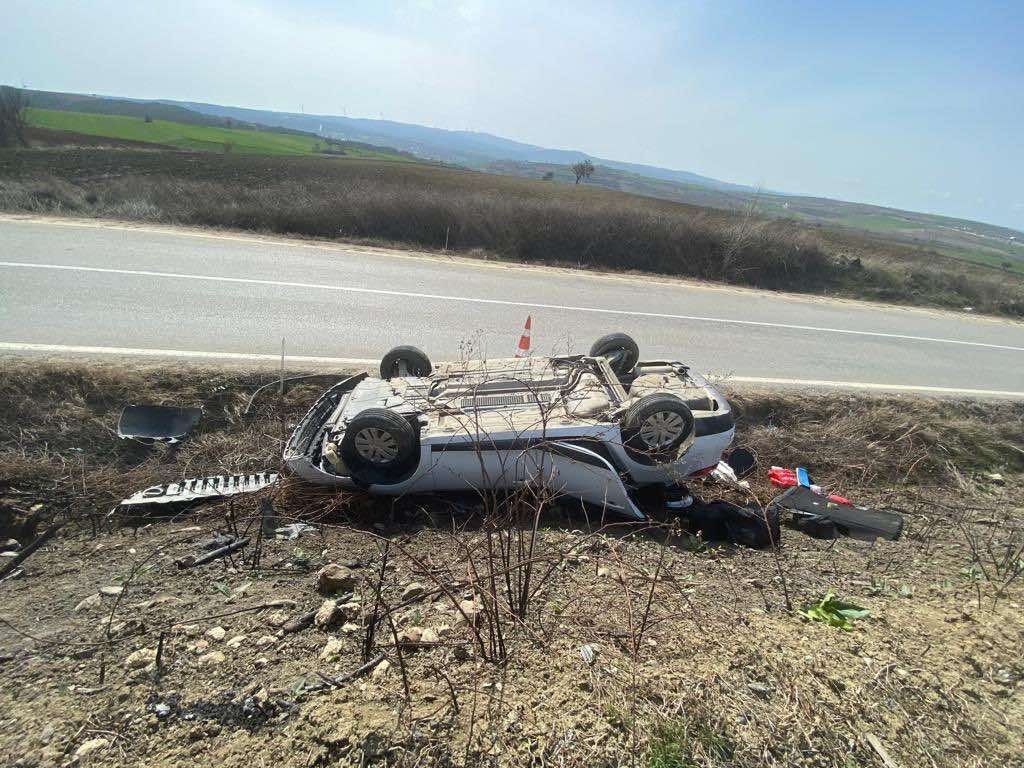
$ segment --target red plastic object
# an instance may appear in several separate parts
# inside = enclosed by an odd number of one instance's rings
[[[782,488],[791,487],[797,485],[797,480],[795,471],[787,468],[772,466],[768,472],[768,477],[771,483],[776,486]]]
[[[846,498],[837,494],[830,494],[828,497],[829,500],[833,502],[843,504],[852,505],[852,502]]]

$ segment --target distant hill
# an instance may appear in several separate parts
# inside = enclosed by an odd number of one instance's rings
[[[188,124],[215,126],[223,126],[225,122],[222,118],[171,104],[153,101],[139,101],[91,95],[39,91],[28,91],[29,104],[34,108],[92,114],[117,115],[131,117],[144,118],[148,115],[152,118]]]
[[[510,161],[567,165],[588,158],[603,166],[663,180],[696,185],[716,189],[752,192],[753,188],[730,183],[688,172],[593,157],[579,151],[552,149],[516,141],[486,133],[441,129],[393,121],[268,111],[195,102],[164,102],[170,105],[180,106],[208,115],[302,130],[404,149],[421,157],[476,167],[484,167],[496,161]]]

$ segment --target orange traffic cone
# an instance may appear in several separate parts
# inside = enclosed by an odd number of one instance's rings
[[[532,316],[528,316],[525,323],[523,332],[519,340],[515,357],[519,358],[520,357],[528,356],[530,351],[530,344],[531,324]]]

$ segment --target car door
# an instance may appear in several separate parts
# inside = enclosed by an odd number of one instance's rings
[[[632,502],[618,473],[609,461],[591,449],[568,442],[550,441],[521,453],[516,462],[516,474],[517,484],[532,483],[543,484],[555,494],[575,497],[587,503],[636,519],[643,519],[644,515]]]

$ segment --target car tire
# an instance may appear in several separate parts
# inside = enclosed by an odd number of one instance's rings
[[[385,380],[401,376],[426,377],[432,372],[431,361],[425,353],[416,347],[406,345],[396,347],[389,351],[381,360],[380,369],[381,378]],[[403,363],[406,371],[403,375],[401,372]]]
[[[630,373],[636,365],[639,359],[639,349],[635,340],[625,333],[612,333],[599,338],[590,348],[589,357],[603,357],[607,358],[611,367],[617,375],[624,375]]]
[[[341,456],[354,481],[362,485],[395,483],[402,479],[415,466],[419,453],[419,442],[416,432],[408,420],[393,411],[383,408],[370,408],[359,413],[349,421],[339,447]]]
[[[682,399],[670,393],[654,393],[641,398],[627,408],[619,422],[624,447],[631,458],[646,464],[668,463],[678,458],[681,449],[692,440],[695,428],[693,413]]]

